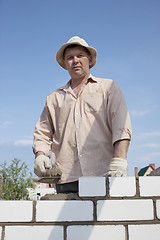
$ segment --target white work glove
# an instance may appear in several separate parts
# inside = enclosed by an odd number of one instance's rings
[[[46,172],[47,169],[51,169],[51,165],[49,157],[48,157],[44,155],[40,155],[35,159],[34,172],[38,177],[41,177],[46,176],[47,173]]]
[[[127,161],[126,159],[118,158],[112,158],[107,172],[108,173],[104,174],[104,176],[113,177],[126,177],[127,175],[127,168],[128,166]]]

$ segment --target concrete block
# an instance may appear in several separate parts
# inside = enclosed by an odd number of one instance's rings
[[[46,226],[7,226],[5,229],[5,240],[15,240],[13,239],[20,240],[29,240],[27,239],[34,240],[36,239],[41,240],[63,240],[63,227],[61,226],[48,226],[44,225]]]
[[[135,196],[136,192],[136,184],[135,177],[110,177],[109,180],[109,193],[111,197],[116,197],[131,196]]]
[[[152,220],[153,218],[153,204],[152,200],[138,200],[134,199],[136,200],[102,200],[98,201],[97,208],[97,217],[98,221],[127,221],[134,220],[132,221],[143,220]]]
[[[125,230],[124,226],[118,225],[120,226],[111,225],[91,226],[87,225],[83,226],[71,226],[67,227],[67,240],[99,240],[97,239],[104,240],[108,239],[115,240],[125,240]]]
[[[36,211],[36,221],[41,222],[50,222],[55,221],[53,222],[66,221],[93,221],[93,202],[91,201],[67,200],[68,201],[61,200],[63,201],[39,201],[37,202]]]
[[[160,219],[160,200],[156,200],[156,210],[158,219]]]
[[[149,177],[145,176],[147,177],[139,177],[140,194],[140,196],[160,196],[160,176],[147,176]]]
[[[84,197],[88,197],[105,196],[106,194],[106,178],[104,177],[80,177],[79,180],[79,196]]]
[[[0,201],[0,222],[28,222],[32,221],[32,201],[2,201],[4,200]]]
[[[149,224],[145,225],[131,225],[128,227],[129,231],[129,240],[145,240],[143,239],[148,240],[159,240],[160,238],[160,225],[158,224],[152,225],[148,225]]]

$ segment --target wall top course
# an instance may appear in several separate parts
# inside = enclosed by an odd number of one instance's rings
[[[110,197],[151,197],[153,196],[160,197],[160,187],[159,189],[160,181],[160,176],[156,176],[152,177],[151,176],[145,177],[138,177],[131,176],[127,177],[110,177],[106,180],[105,177],[83,177],[79,178],[79,196],[82,197],[101,197],[105,196]]]
[[[105,196],[106,194],[106,178],[104,177],[95,177],[89,176],[91,177],[80,177],[79,180],[79,196],[82,197],[88,197]]]
[[[109,195],[112,197],[125,197],[135,196],[136,194],[136,181],[135,177],[121,177],[117,178],[113,177],[110,177],[109,180]]]
[[[139,184],[140,192],[140,196],[160,196],[160,176],[147,176],[149,177],[145,176],[147,177],[139,177]]]

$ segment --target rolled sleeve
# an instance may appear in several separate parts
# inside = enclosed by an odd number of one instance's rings
[[[39,151],[45,152],[44,153],[45,155],[49,157],[50,156],[51,144],[53,137],[54,128],[53,125],[50,115],[50,113],[48,109],[47,104],[46,104],[40,117],[35,127],[34,136],[33,148],[33,152],[36,153]]]
[[[126,139],[131,140],[131,136],[132,132],[131,122],[128,110],[125,99],[121,90],[117,83],[113,82],[108,97],[108,119],[112,133],[112,144],[119,140],[123,140]]]

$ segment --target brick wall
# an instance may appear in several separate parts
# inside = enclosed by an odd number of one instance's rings
[[[0,240],[34,240],[36,239],[41,240],[118,240],[160,240],[160,177],[141,177],[137,178],[133,177],[119,178],[112,178],[106,179],[103,177],[81,177],[79,181],[79,195],[77,200],[61,200],[63,199],[36,201],[0,201]]]

